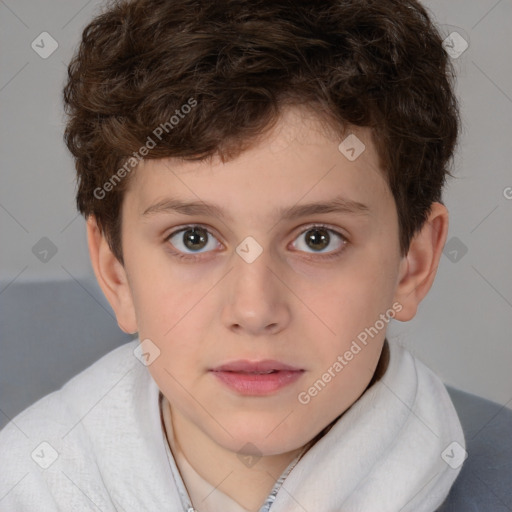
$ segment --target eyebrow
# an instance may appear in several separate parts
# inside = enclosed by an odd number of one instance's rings
[[[299,204],[286,208],[279,208],[274,211],[274,215],[282,220],[291,220],[297,218],[320,214],[332,213],[336,213],[356,215],[369,215],[370,211],[368,207],[362,203],[338,196],[329,200],[316,203]],[[178,213],[190,216],[200,216],[200,215],[217,217],[232,220],[231,216],[225,212],[223,208],[217,205],[203,202],[188,202],[175,198],[166,198],[147,208],[141,215],[147,217],[157,214],[168,213]]]

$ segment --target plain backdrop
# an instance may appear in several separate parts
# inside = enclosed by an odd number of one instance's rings
[[[450,226],[447,244],[434,285],[412,322],[391,324],[388,334],[398,338],[448,384],[512,408],[512,274],[511,270],[512,254],[512,80],[511,37],[512,0],[429,0],[424,3],[433,14],[448,42],[456,50],[467,49],[453,60],[458,74],[457,90],[462,109],[463,130],[453,169],[456,178],[449,181],[443,199],[450,212]],[[67,66],[84,26],[98,11],[101,2],[80,0],[0,0],[0,141],[1,161],[0,214],[1,243],[0,299],[4,304],[15,299],[11,291],[13,282],[66,280],[85,287],[101,301],[101,292],[95,284],[87,250],[84,219],[76,213],[74,165],[62,140],[64,121],[61,97]],[[46,263],[34,255],[33,246],[56,252]],[[2,337],[1,344],[26,342]],[[40,56],[52,48],[59,45],[46,59]]]

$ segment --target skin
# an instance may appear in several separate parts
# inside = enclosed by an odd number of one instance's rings
[[[276,479],[303,446],[353,404],[368,386],[378,362],[385,337],[383,328],[322,391],[304,406],[296,398],[326,372],[363,329],[372,326],[396,301],[402,306],[395,319],[409,321],[432,285],[448,231],[448,212],[442,204],[433,203],[427,222],[412,241],[407,256],[400,256],[396,206],[382,170],[368,129],[351,128],[367,149],[352,163],[338,149],[339,139],[307,111],[294,107],[285,110],[276,127],[232,161],[185,162],[177,159],[147,160],[137,167],[125,196],[122,212],[123,267],[114,256],[92,215],[87,224],[90,255],[96,276],[124,332],[138,332],[141,340],[148,338],[162,351],[148,369],[171,406],[175,440],[190,463],[204,479],[248,509],[257,511],[271,490]],[[274,359],[306,370],[298,381],[266,397],[242,396],[228,388],[207,370],[237,359]],[[322,203],[339,194],[368,206],[367,214],[325,213],[285,220],[274,216],[274,209],[312,202]],[[170,196],[186,200],[220,204],[231,217],[162,212],[144,216],[146,208]],[[208,242],[202,250],[186,247],[182,231],[170,241],[168,235],[195,223],[208,230]],[[245,262],[235,250],[247,236],[252,236],[264,250],[252,263]],[[307,235],[314,224],[326,224],[331,239],[325,249],[318,249]],[[255,446],[262,456],[253,467],[246,467],[237,455],[247,442]],[[188,255],[190,259],[179,259],[171,251]],[[334,232],[347,238],[343,244]],[[324,258],[338,251],[339,257]]]

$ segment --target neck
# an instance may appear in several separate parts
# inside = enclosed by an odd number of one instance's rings
[[[281,454],[269,456],[263,456],[254,464],[248,464],[247,459],[217,444],[183,416],[176,409],[171,409],[171,416],[173,435],[167,435],[171,450],[175,455],[179,450],[192,467],[201,477],[215,488],[227,495],[241,506],[248,510],[257,512],[263,504],[280,476],[293,459],[302,451],[302,447],[296,450]]]

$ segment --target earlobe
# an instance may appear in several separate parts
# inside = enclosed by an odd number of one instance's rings
[[[402,310],[394,317],[401,321],[411,320],[416,314],[418,306],[430,289],[434,280],[448,232],[448,212],[445,206],[435,201],[432,206],[428,217],[421,229],[412,239],[407,255],[401,260],[398,282],[394,300],[399,302],[402,306]]]
[[[99,285],[114,311],[116,315],[117,321],[119,326],[124,332],[132,334],[137,332],[137,325],[134,306],[130,287],[124,266],[119,262],[112,252],[105,237],[102,233],[93,215],[90,215],[87,220],[87,235],[89,251],[92,266]]]

